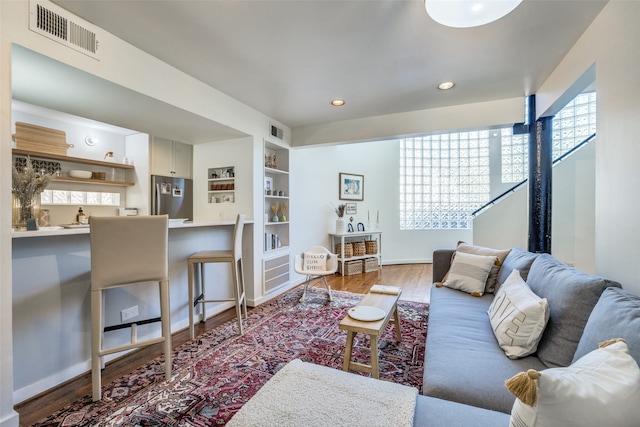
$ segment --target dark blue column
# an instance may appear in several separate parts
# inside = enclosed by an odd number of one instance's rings
[[[528,251],[539,253],[551,253],[552,187],[552,117],[545,117],[535,120],[535,99],[532,95],[527,100],[528,104],[529,140],[529,220]]]

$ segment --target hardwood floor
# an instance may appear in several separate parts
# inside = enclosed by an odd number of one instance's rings
[[[376,283],[402,287],[401,300],[428,303],[432,276],[432,264],[408,264],[383,266],[382,271],[372,272],[347,276],[334,275],[327,278],[331,289],[365,294]],[[19,414],[21,426],[28,426],[33,424],[69,404],[91,393],[91,376],[89,372],[14,407]],[[103,384],[110,382],[134,370],[148,361],[162,354],[161,343],[153,346],[137,351],[107,364],[102,374]],[[199,335],[235,317],[235,309],[230,309],[207,320],[206,324],[200,323],[195,325],[195,333]],[[172,346],[176,348],[189,340],[188,328],[172,335]],[[310,286],[323,286],[319,282],[313,281]]]

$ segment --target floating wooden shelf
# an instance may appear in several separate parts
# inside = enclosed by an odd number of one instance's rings
[[[131,186],[136,185],[132,182],[120,181],[114,181],[94,179],[88,179],[69,177],[52,177],[52,181],[61,182],[67,182],[87,184],[100,185],[123,186]]]
[[[124,169],[134,169],[133,165],[89,159],[52,154],[19,149],[13,149],[12,152],[15,155],[20,155],[33,157],[42,159],[46,159],[70,162],[106,167]],[[100,181],[98,180],[82,180],[85,181]]]

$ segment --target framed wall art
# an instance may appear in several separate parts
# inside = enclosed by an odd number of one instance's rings
[[[353,215],[357,214],[357,203],[346,203],[345,211],[346,215]]]
[[[271,177],[265,177],[264,189],[266,195],[272,195],[273,189],[273,178]]]
[[[345,173],[339,173],[339,200],[347,200],[362,201],[364,198],[364,176],[360,175]]]

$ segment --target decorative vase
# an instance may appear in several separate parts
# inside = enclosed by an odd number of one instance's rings
[[[22,230],[26,229],[27,220],[31,218],[38,218],[40,213],[40,196],[39,194],[35,196],[30,200],[26,202],[21,201],[21,198],[16,196],[15,194],[12,194],[12,227],[17,230]]]
[[[346,232],[346,223],[344,219],[345,218],[339,217],[336,221],[336,234],[345,234]]]

